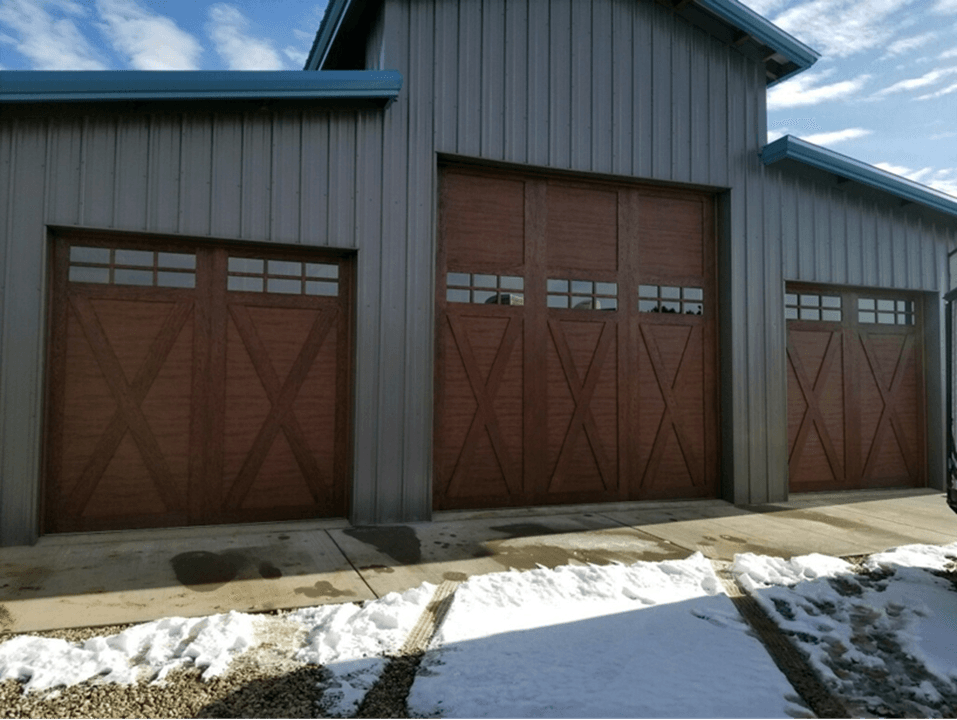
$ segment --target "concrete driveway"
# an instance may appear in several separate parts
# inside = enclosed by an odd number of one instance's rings
[[[944,494],[933,490],[889,490],[796,495],[789,502],[742,507],[719,500],[629,503],[504,510],[436,513],[432,522],[380,527],[351,527],[343,520],[319,520],[279,523],[43,536],[34,547],[0,548],[0,631],[19,632],[147,621],[168,616],[196,616],[236,610],[250,612],[370,599],[428,582],[436,584],[491,572],[578,563],[604,563],[683,558],[699,550],[711,559],[731,560],[736,552],[752,552],[787,557],[815,552],[838,556],[862,555],[912,543],[945,544],[957,541],[957,516],[948,508]]]

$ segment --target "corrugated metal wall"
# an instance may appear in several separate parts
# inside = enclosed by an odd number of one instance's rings
[[[709,187],[716,191],[721,224],[723,412],[725,469],[728,498],[743,503],[780,499],[786,495],[786,374],[783,293],[785,280],[881,285],[937,291],[949,284],[945,249],[957,246],[957,228],[914,206],[900,208],[851,184],[839,187],[826,175],[763,167],[758,157],[766,123],[764,69],[650,0],[386,0],[365,55],[374,66],[401,70],[406,83],[397,101],[387,110],[362,113],[284,113],[137,115],[0,120],[0,195],[6,211],[0,230],[0,543],[28,542],[36,530],[45,295],[45,225],[57,224],[358,249],[354,518],[359,523],[425,519],[431,508],[436,153]]]

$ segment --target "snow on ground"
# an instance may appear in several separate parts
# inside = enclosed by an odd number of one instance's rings
[[[706,559],[698,554],[680,561],[513,571],[470,578],[457,589],[447,616],[423,660],[409,696],[411,714],[480,717],[645,717],[797,717],[810,715],[759,642],[747,630]],[[819,674],[855,715],[944,716],[957,708],[957,593],[952,582],[957,543],[950,546],[907,546],[871,556],[859,567],[834,557],[812,555],[787,559],[739,554],[731,570],[785,632],[805,651]],[[37,692],[85,681],[129,683],[141,680],[162,681],[174,667],[199,667],[205,679],[227,672],[231,661],[267,638],[277,622],[299,626],[289,651],[299,663],[324,665],[327,675],[321,707],[331,715],[350,715],[382,672],[389,655],[397,654],[432,598],[436,586],[428,584],[368,602],[304,608],[276,618],[234,612],[202,618],[169,618],[132,627],[121,633],[77,643],[20,635],[0,645],[0,679],[15,678]]]
[[[949,715],[957,705],[957,599],[951,580],[933,573],[948,568],[957,554],[956,544],[949,546],[912,545],[873,555],[864,562],[862,572],[842,560],[813,554],[788,560],[746,554],[737,556],[732,571],[781,628],[808,654],[814,667],[835,694],[843,698],[853,714],[941,717]]]
[[[804,707],[791,702],[795,692],[738,615],[707,560],[697,553],[686,560],[621,566],[572,566],[474,577],[458,588],[448,614],[420,668],[408,700],[410,714],[458,717],[779,717],[811,715]]]

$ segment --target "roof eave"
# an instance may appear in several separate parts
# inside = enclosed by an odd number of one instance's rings
[[[786,159],[790,159],[891,194],[910,202],[917,203],[957,218],[957,199],[928,187],[860,161],[789,135],[785,135],[764,147],[759,155],[766,166]]]
[[[395,99],[402,86],[402,75],[396,71],[329,71],[318,73],[295,71],[264,71],[248,72],[226,71],[78,71],[70,72],[2,71],[0,75],[0,103],[148,101],[235,100],[371,100],[387,105]]]
[[[352,0],[329,0],[326,10],[324,14],[311,49],[303,69],[310,71],[320,70],[331,48],[333,41],[339,30],[352,4]]]
[[[741,32],[778,53],[787,59],[786,71],[776,76],[767,84],[771,86],[809,68],[820,58],[820,54],[778,27],[765,18],[736,0],[694,0],[698,5],[738,28]]]

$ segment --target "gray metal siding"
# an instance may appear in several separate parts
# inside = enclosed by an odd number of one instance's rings
[[[364,523],[425,519],[430,513],[437,154],[709,187],[719,196],[723,466],[727,497],[741,503],[782,499],[787,493],[785,324],[782,309],[785,280],[896,287],[937,292],[950,284],[946,252],[957,245],[957,226],[915,206],[896,207],[887,197],[806,168],[763,166],[757,157],[766,133],[764,69],[651,0],[461,0],[387,0],[372,28],[366,54],[369,66],[400,70],[404,89],[386,111],[342,112],[127,114],[0,121],[0,198],[8,212],[0,231],[0,543],[30,542],[35,531],[42,379],[46,225],[64,225],[357,249],[353,522]]]

